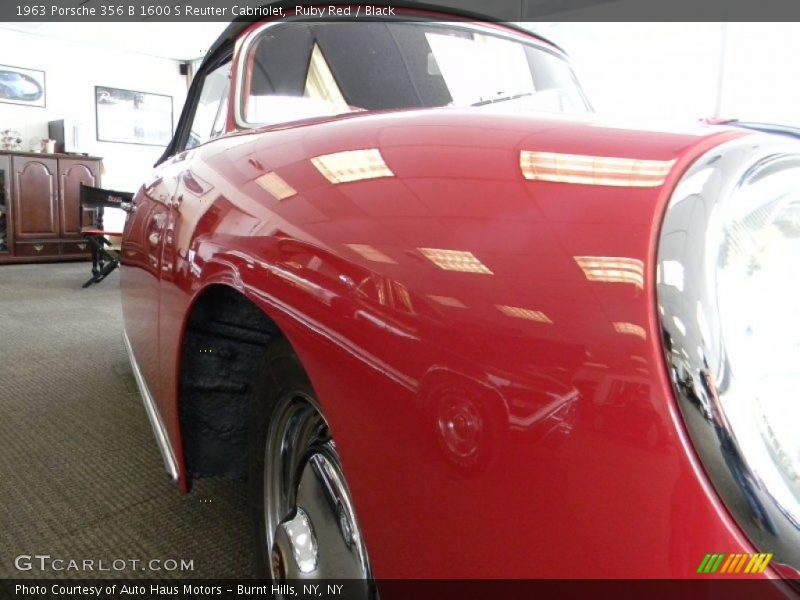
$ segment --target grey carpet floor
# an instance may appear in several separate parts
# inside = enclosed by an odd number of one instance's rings
[[[183,495],[168,481],[129,367],[123,344],[118,271],[99,285],[84,290],[80,287],[89,275],[88,263],[50,265],[0,265],[0,578],[21,577],[247,577],[250,572],[250,543],[244,485],[234,481],[200,480],[191,495]],[[156,572],[127,567],[120,572],[18,571],[14,565],[16,556],[38,554],[67,560],[102,560],[108,567],[113,560],[185,560],[194,561],[192,571]]]

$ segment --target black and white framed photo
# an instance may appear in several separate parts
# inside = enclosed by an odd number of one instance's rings
[[[45,72],[38,70],[0,64],[0,102],[37,107],[46,107],[46,99]]]
[[[173,100],[170,96],[95,85],[96,121],[98,141],[161,146],[165,146],[171,141],[173,130]]]

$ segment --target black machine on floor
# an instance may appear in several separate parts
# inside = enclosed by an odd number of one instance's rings
[[[114,208],[129,209],[133,198],[132,193],[109,190],[88,186],[81,184],[80,195],[81,223],[85,223],[84,218],[87,214],[91,215],[91,225],[82,227],[81,232],[90,245],[92,256],[92,277],[81,287],[85,288],[104,279],[120,265],[120,245],[122,232],[108,231],[103,228],[103,213],[105,208]]]

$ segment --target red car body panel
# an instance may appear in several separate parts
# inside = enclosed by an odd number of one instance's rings
[[[247,132],[236,132],[169,159],[136,196],[137,210],[128,220],[124,240],[123,299],[127,333],[157,405],[179,464],[181,487],[187,489],[178,412],[178,387],[183,331],[194,302],[211,285],[234,287],[260,307],[286,335],[305,366],[338,445],[376,578],[691,577],[707,552],[749,552],[753,550],[712,490],[685,434],[664,365],[656,316],[654,258],[659,223],[672,189],[685,168],[705,150],[743,133],[708,126],[686,133],[639,131],[595,122],[452,109],[357,115]],[[526,180],[519,166],[522,150],[676,162],[661,187],[629,187]],[[378,149],[392,175],[335,185],[310,162],[316,156],[358,149]],[[465,459],[444,441],[436,416],[450,397],[469,397],[481,414],[475,455]],[[640,282],[589,279],[576,257],[628,258],[641,262]],[[420,248],[469,252],[488,272],[461,272],[440,268]],[[279,200],[258,182],[267,173],[277,173],[296,193]]]

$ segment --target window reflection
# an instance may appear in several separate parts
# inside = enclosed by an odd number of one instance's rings
[[[641,338],[646,340],[646,333],[643,327],[632,323],[626,322],[613,322],[613,326],[616,332],[622,334],[633,335]]]
[[[296,190],[275,172],[269,172],[262,175],[255,180],[257,184],[271,195],[278,200],[284,200],[297,194]]]
[[[466,308],[466,305],[459,300],[453,297],[428,294],[427,296],[433,301],[441,305],[456,308]]]
[[[521,150],[520,155],[520,166],[523,176],[529,180],[535,180],[578,184],[629,187],[656,187],[661,186],[675,161],[642,160],[638,159],[545,152]]]
[[[461,251],[431,248],[418,248],[421,253],[438,267],[444,270],[493,275],[492,271],[482,263],[469,251]]]
[[[608,257],[576,256],[574,259],[589,281],[597,281],[613,283],[631,283],[643,289],[644,279],[644,266],[642,260],[624,257]]]
[[[391,258],[370,245],[364,244],[346,244],[346,246],[366,259],[373,262],[392,264],[396,264],[396,262]]]
[[[311,159],[312,164],[331,183],[336,184],[383,177],[391,177],[395,175],[383,159],[379,149],[362,149],[360,150],[351,150],[318,156]]]
[[[549,324],[553,323],[551,319],[541,311],[505,305],[496,305],[499,311],[509,317],[529,320]]]

